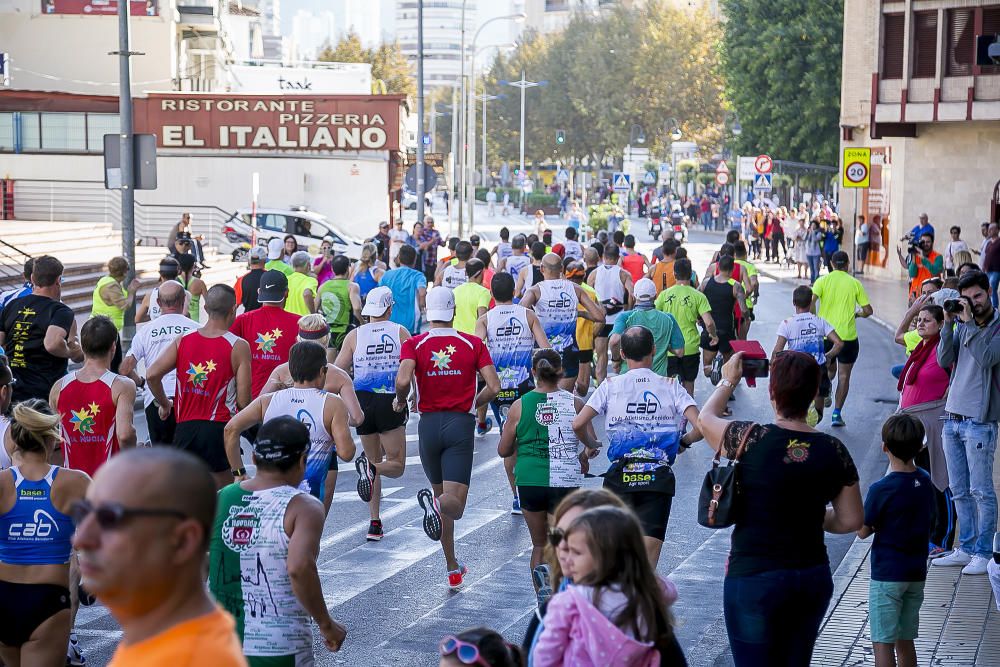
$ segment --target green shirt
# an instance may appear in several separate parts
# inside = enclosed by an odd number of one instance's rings
[[[818,315],[832,325],[842,340],[851,341],[858,339],[856,325],[856,308],[869,305],[869,300],[862,283],[844,271],[836,270],[819,278],[813,286],[813,292],[819,300]]]
[[[907,355],[911,354],[912,352],[922,339],[916,330],[910,330],[903,335],[905,346],[905,350]]]
[[[350,293],[350,279],[332,278],[320,286],[318,294],[319,306],[319,311],[326,320],[332,333],[344,333],[349,325],[351,312]]]
[[[613,327],[612,334],[623,334],[630,326],[643,326],[653,333],[655,349],[652,370],[659,375],[666,376],[669,350],[685,347],[686,342],[678,324],[673,315],[653,309],[636,309],[622,313],[618,318]]]
[[[306,290],[310,290],[315,298],[318,288],[318,282],[316,278],[310,275],[294,272],[288,276],[288,296],[285,305],[285,310],[302,316],[310,314],[305,302],[303,294]]]
[[[658,294],[655,304],[656,309],[672,315],[678,324],[684,338],[684,352],[685,356],[697,354],[699,350],[700,336],[697,323],[700,316],[711,311],[711,307],[705,294],[687,284],[678,284]]]
[[[265,265],[265,270],[277,270],[289,277],[293,272],[293,269],[288,264],[279,259],[277,260],[270,260]]]
[[[479,316],[478,308],[488,308],[492,297],[490,291],[478,283],[467,282],[453,289],[453,294],[455,301],[455,311],[454,328],[458,331],[474,335],[477,321]]]
[[[748,279],[758,275],[759,273],[754,264],[746,260],[735,259],[735,262],[743,267],[746,272]],[[752,310],[754,305],[749,292],[747,293],[747,305],[749,310]]]
[[[514,470],[514,477],[516,486],[533,486],[567,488],[580,487],[583,477],[578,459],[579,443],[572,429],[572,423],[576,413],[573,395],[562,389],[549,394],[533,390],[521,397],[521,412],[516,428],[517,455]]]

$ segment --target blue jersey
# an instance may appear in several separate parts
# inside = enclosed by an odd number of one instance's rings
[[[65,564],[69,562],[71,550],[71,539],[74,532],[74,526],[69,516],[57,510],[51,502],[52,485],[59,470],[58,466],[51,466],[48,472],[40,481],[27,480],[20,472],[18,467],[10,468],[15,488],[15,503],[11,510],[0,516],[0,562],[15,565],[32,565]]]

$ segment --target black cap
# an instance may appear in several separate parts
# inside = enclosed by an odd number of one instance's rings
[[[176,240],[181,241],[191,241],[192,239],[191,233],[186,231],[182,231],[177,233]]]
[[[261,277],[258,295],[258,301],[261,303],[279,303],[285,299],[288,286],[287,276],[280,271],[272,269],[264,272]]]
[[[291,416],[283,415],[264,422],[259,429],[254,446],[254,454],[258,461],[277,463],[297,460],[310,448],[310,434],[307,426]]]

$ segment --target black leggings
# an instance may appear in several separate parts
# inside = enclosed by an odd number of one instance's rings
[[[70,592],[65,586],[46,584],[20,584],[0,580],[0,643],[12,647],[19,647],[28,641],[39,626],[60,611],[70,609]]]
[[[445,481],[469,485],[473,466],[475,415],[468,413],[446,412],[422,413],[418,424],[419,452],[423,469],[431,484],[440,484]]]

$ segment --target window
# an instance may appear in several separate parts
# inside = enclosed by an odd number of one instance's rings
[[[1000,6],[991,6],[982,9],[982,14],[983,34],[1000,34]],[[1000,66],[985,66],[981,67],[982,74],[1000,74]]]
[[[290,233],[300,236],[312,237],[311,227],[312,229],[312,221],[303,218],[289,217],[289,221],[292,223]]]
[[[81,113],[42,113],[41,118],[42,140],[42,149],[48,151],[83,151],[87,149],[85,131],[85,115]]]
[[[0,113],[0,151],[13,151],[14,147],[14,113],[6,112],[8,113]]]
[[[40,114],[31,112],[20,112],[21,132],[21,150],[28,152],[36,152],[41,150]]]
[[[937,11],[923,11],[913,13],[914,28],[913,33],[913,67],[912,78],[932,78],[936,77],[937,63]]]
[[[100,114],[92,113],[87,115],[87,148],[89,152],[103,152],[103,136],[106,134],[118,134],[120,130],[119,117],[117,114]]]
[[[885,14],[883,18],[882,65],[882,79],[901,79],[903,75],[903,53],[905,30],[905,16],[901,14]]]
[[[286,227],[285,217],[281,215],[271,214],[258,214],[256,215],[258,227],[267,230],[276,232],[285,233]]]
[[[963,76],[972,74],[972,68],[975,45],[974,34],[975,10],[971,8],[949,9],[947,14],[945,76]]]

